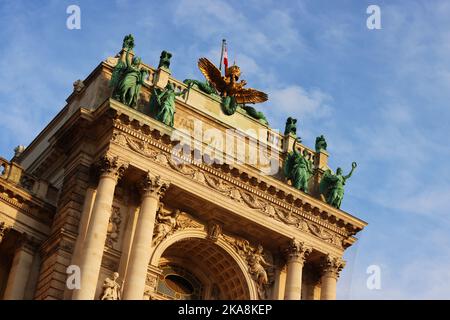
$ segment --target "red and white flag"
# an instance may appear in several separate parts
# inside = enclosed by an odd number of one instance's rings
[[[224,49],[223,56],[223,63],[225,68],[225,72],[227,70],[228,66],[228,58],[227,49],[227,45],[228,44],[224,43],[224,47],[223,51]]]

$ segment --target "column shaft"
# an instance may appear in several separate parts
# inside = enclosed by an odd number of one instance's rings
[[[301,300],[302,282],[302,278],[303,266],[306,258],[312,250],[303,243],[296,240],[297,239],[292,239],[289,246],[287,250],[287,274],[285,290],[285,300]]]
[[[322,263],[323,269],[321,280],[322,284],[321,285],[321,300],[336,300],[336,289],[337,279],[341,270],[345,267],[345,261],[341,258],[332,256],[328,254],[324,259]]]
[[[156,215],[159,201],[155,196],[144,196],[142,202],[140,210],[135,234],[132,246],[125,286],[124,288],[123,299],[128,300],[139,300],[143,299],[148,265],[150,258],[152,241]]]
[[[321,300],[335,300],[336,298],[336,288],[337,280],[335,275],[331,274],[327,272],[322,276],[321,281],[322,281],[321,292]]]
[[[143,193],[140,211],[138,217],[136,229],[133,240],[128,267],[124,285],[123,299],[128,300],[142,300],[144,295],[148,266],[151,254],[151,250],[156,216],[159,205],[160,198],[168,187],[168,183],[164,181],[158,176],[154,177],[147,173],[141,185]]]
[[[81,255],[79,260],[81,273],[81,288],[74,291],[73,298],[77,300],[91,300],[95,298],[95,293],[100,270],[103,253],[107,234],[107,230],[112,207],[113,200],[116,183],[116,179],[110,176],[105,175],[100,178],[97,190],[97,194],[93,209]]]
[[[288,262],[287,269],[287,274],[285,292],[285,300],[301,300],[302,277],[303,261],[300,261],[300,259],[293,259]]]
[[[7,284],[4,295],[4,300],[20,300],[24,299],[26,289],[30,272],[31,272],[33,262],[34,254],[30,251],[26,249],[22,246],[16,250],[8,278]]]
[[[74,291],[72,298],[76,300],[90,300],[94,299],[106,240],[109,221],[111,213],[115,189],[118,180],[122,175],[128,166],[126,163],[120,163],[118,157],[113,157],[105,154],[100,160],[100,169],[101,173],[98,185],[95,199],[84,242],[82,251],[79,257],[79,265],[81,273],[81,288]]]

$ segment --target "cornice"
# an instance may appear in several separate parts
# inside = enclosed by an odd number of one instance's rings
[[[156,130],[148,134],[143,134],[137,130],[138,124],[129,122],[123,123],[123,117],[114,121],[113,125],[115,129],[111,142],[127,148],[154,161],[168,164],[172,169],[189,176],[195,181],[193,169],[200,170],[204,175],[206,184],[227,195],[234,200],[245,203],[252,209],[258,209],[265,214],[285,223],[312,234],[323,240],[325,239],[332,244],[342,248],[354,242],[353,234],[356,233],[351,222],[338,226],[336,218],[333,223],[328,220],[333,215],[320,208],[314,207],[314,204],[305,199],[289,203],[277,197],[277,192],[269,193],[270,187],[266,179],[261,178],[259,183],[255,184],[251,177],[242,178],[244,172],[240,172],[237,176],[232,174],[233,168],[230,170],[229,166],[212,166],[199,163],[183,157],[178,157],[184,164],[180,167],[171,160],[172,145],[167,137],[167,133]],[[267,187],[262,190],[258,188],[263,182]],[[231,187],[222,185],[227,182]],[[340,236],[339,241],[334,235]],[[215,179],[221,179],[216,184]],[[285,198],[290,195],[285,192]],[[267,201],[268,205],[261,200]]]

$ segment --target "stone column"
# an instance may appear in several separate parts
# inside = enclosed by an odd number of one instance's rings
[[[98,280],[107,233],[108,224],[111,213],[115,187],[119,178],[122,176],[128,165],[119,161],[118,157],[114,157],[107,155],[100,159],[100,177],[97,189],[97,192],[84,242],[82,251],[79,259],[79,263],[81,274],[81,288],[74,291],[73,299],[80,300],[90,300],[94,299]]]
[[[322,264],[322,268],[321,287],[321,300],[336,300],[336,289],[337,279],[341,270],[345,267],[345,261],[338,257],[334,257],[328,254],[323,260]]]
[[[285,289],[285,300],[301,300],[302,278],[302,271],[304,262],[307,256],[313,250],[310,248],[305,246],[304,243],[300,242],[295,239],[293,239],[290,244],[289,248],[287,250],[287,275]]]
[[[147,173],[141,185],[142,191],[142,197],[140,210],[131,250],[129,264],[124,285],[123,300],[142,300],[144,295],[148,264],[150,259],[152,243],[155,221],[160,199],[170,184],[163,180],[158,176],[153,176]]]
[[[7,284],[3,298],[6,300],[20,300],[24,299],[29,278],[32,268],[34,256],[38,246],[36,240],[24,234],[21,239],[15,252],[12,264],[8,278]]]

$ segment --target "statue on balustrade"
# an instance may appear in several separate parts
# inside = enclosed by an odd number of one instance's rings
[[[152,92],[152,96],[150,100],[150,107],[155,116],[156,119],[171,127],[175,126],[174,125],[175,105],[175,97],[183,95],[189,90],[187,89],[176,93],[173,83],[168,82],[165,88],[161,89],[153,87]]]
[[[172,55],[170,52],[164,50],[164,51],[161,52],[160,59],[158,66],[158,68],[161,68],[166,70],[169,71],[170,63],[170,62]]]
[[[316,136],[315,147],[315,151],[317,152],[326,151],[327,147],[327,143],[324,136],[322,135],[317,137]]]
[[[344,188],[346,180],[350,178],[354,170],[357,166],[356,162],[352,162],[352,168],[349,174],[345,176],[342,173],[342,169],[338,167],[335,174],[329,169],[325,171],[319,186],[319,190],[328,204],[334,207],[339,209],[341,205],[343,199],[344,193]]]
[[[148,75],[148,71],[142,68],[141,67],[141,59],[138,57],[131,58],[130,53],[134,47],[134,39],[132,35],[127,35],[124,39],[121,53],[118,61],[113,71],[109,85],[113,88],[112,98],[120,102],[133,108],[137,108],[137,103],[142,85]]]
[[[293,187],[306,193],[308,193],[308,185],[309,181],[313,174],[312,163],[309,155],[306,149],[303,150],[303,154],[300,154],[296,147],[296,143],[301,141],[300,139],[296,139],[293,146],[293,150],[287,155],[284,165],[284,173],[286,178],[291,181]]]
[[[297,119],[291,117],[287,117],[285,128],[284,135],[288,135],[291,134],[295,136],[296,136],[297,126]]]
[[[108,277],[104,280],[103,287],[103,291],[101,295],[100,300],[121,300],[121,285],[116,281],[119,277],[119,273],[115,272],[113,273],[113,277],[112,279]]]

